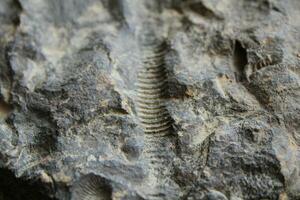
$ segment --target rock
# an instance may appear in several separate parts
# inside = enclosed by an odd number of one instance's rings
[[[87,183],[101,199],[245,199],[300,199],[300,194],[300,97],[300,45],[300,21],[299,16],[300,4],[298,0],[232,0],[228,1],[196,0],[189,1],[179,0],[154,1],[140,0],[68,0],[64,1],[30,0],[1,0],[0,5],[0,168],[4,175],[0,182],[6,188],[16,187],[26,195],[31,191],[38,190],[31,199],[69,199],[79,192],[81,198],[81,185]],[[137,113],[137,73],[140,69],[143,55],[139,41],[147,30],[154,37],[163,38],[166,44],[166,52],[159,56],[164,58],[169,94],[164,102],[172,121],[172,141],[157,143],[165,150],[163,156],[155,152],[163,164],[163,157],[173,158],[158,169],[168,171],[168,177],[160,178],[154,193],[149,182],[149,163],[143,152],[149,143],[145,138]],[[10,190],[0,191],[0,199],[14,199],[19,198]],[[42,185],[36,189],[35,184]]]
[[[207,199],[210,200],[227,200],[227,197],[223,194],[217,191],[211,190],[207,195]]]

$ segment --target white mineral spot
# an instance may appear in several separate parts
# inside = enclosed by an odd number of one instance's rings
[[[89,155],[87,159],[88,162],[92,161],[96,161],[97,160],[95,156],[93,155]]]

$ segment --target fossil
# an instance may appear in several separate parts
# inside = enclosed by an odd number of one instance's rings
[[[141,50],[142,56],[142,61],[143,67],[139,70],[138,74],[137,93],[138,91],[137,104],[137,109],[139,118],[145,134],[166,135],[170,133],[170,130],[172,122],[168,111],[165,106],[165,100],[168,95],[167,88],[167,79],[166,70],[164,64],[164,55],[167,48],[166,44],[163,42],[153,41],[153,43],[144,43]]]
[[[172,160],[172,153],[173,147],[171,138],[164,136],[156,136],[145,134],[145,139],[144,154],[149,161],[150,163],[150,173],[153,178],[157,179],[161,178],[165,178],[169,176],[170,172],[166,170],[166,165],[167,167],[170,163],[171,158]]]
[[[153,38],[153,35],[146,35],[140,46],[142,46],[141,51],[142,66],[137,75],[137,112],[141,125],[145,134],[144,137],[144,144],[143,155],[149,163],[149,171],[148,182],[151,186],[152,190],[146,191],[147,195],[150,199],[160,199],[162,194],[161,189],[164,187],[169,187],[169,184],[161,180],[169,180],[171,173],[168,166],[172,163],[172,158],[174,155],[174,142],[172,134],[172,120],[166,107],[165,102],[169,95],[168,92],[167,73],[165,67],[164,59],[167,49],[167,44],[163,41]]]
[[[111,200],[112,198],[112,189],[107,180],[99,176],[92,174],[88,174],[79,180],[74,186],[72,192],[72,200]]]
[[[282,62],[283,56],[283,52],[281,48],[279,43],[274,39],[273,39],[268,38],[260,47],[256,48],[251,48],[247,50],[247,53],[248,63],[245,67],[244,72],[245,76],[249,82],[249,77],[255,72],[265,67],[272,65],[278,64]]]

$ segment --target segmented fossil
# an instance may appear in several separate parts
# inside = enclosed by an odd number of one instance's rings
[[[141,50],[142,68],[138,71],[137,94],[137,111],[140,122],[145,134],[143,155],[149,162],[149,176],[150,184],[153,188],[153,191],[147,191],[147,198],[152,199],[162,199],[162,188],[169,184],[162,184],[163,180],[167,180],[170,176],[170,171],[168,165],[170,165],[174,154],[174,142],[172,134],[172,120],[166,107],[165,102],[168,95],[167,73],[165,67],[164,59],[167,49],[167,45],[166,43],[155,38],[151,35],[147,35],[141,42]]]
[[[165,106],[165,99],[168,95],[167,90],[167,81],[166,70],[164,64],[164,55],[167,48],[166,44],[163,42],[154,41],[147,43],[143,43],[141,51],[143,65],[138,74],[137,93],[138,91],[137,107],[138,115],[141,123],[144,130],[145,134],[166,135],[170,133],[171,123],[172,122],[168,112]]]
[[[80,179],[77,184],[74,185],[72,192],[72,200],[111,200],[112,198],[112,189],[107,180],[99,176],[97,176],[93,174],[89,174]]]
[[[271,65],[276,64],[278,63],[278,59],[276,59],[276,57],[269,54],[266,57],[261,59],[256,62],[251,64],[253,68],[254,71],[258,70],[266,66],[267,66]]]
[[[164,136],[155,136],[146,134],[145,139],[144,154],[149,161],[150,163],[150,175],[154,177],[151,178],[159,179],[162,178],[166,178],[170,173],[168,166],[169,165],[173,155],[174,149],[172,138]]]
[[[274,41],[272,40],[268,40],[268,43],[263,45],[262,46],[258,48],[248,49],[247,51],[248,63],[245,67],[244,72],[247,79],[249,82],[249,77],[255,72],[267,66],[278,64],[282,61],[283,56],[283,52],[279,45]]]

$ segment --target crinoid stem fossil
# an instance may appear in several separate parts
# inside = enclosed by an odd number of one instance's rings
[[[174,152],[174,142],[172,134],[172,120],[166,107],[165,102],[168,96],[167,72],[166,72],[164,59],[167,49],[167,45],[165,41],[156,38],[152,35],[146,34],[139,40],[141,49],[140,49],[142,65],[138,72],[137,85],[137,111],[140,123],[144,132],[144,147],[143,154],[149,163],[149,173],[148,182],[157,188],[163,187],[161,184],[165,185],[164,180],[168,180],[170,176],[170,166]],[[155,194],[154,193],[150,199],[163,199]]]
[[[166,49],[166,44],[158,41],[153,41],[154,44],[141,44],[144,46],[141,48],[142,60],[142,67],[138,73],[138,97],[137,101],[138,105],[138,113],[140,120],[142,126],[145,134],[149,134],[158,136],[162,136],[170,134],[171,123],[171,119],[168,111],[165,106],[165,100],[167,96],[167,79],[166,72],[164,64],[164,56]]]

